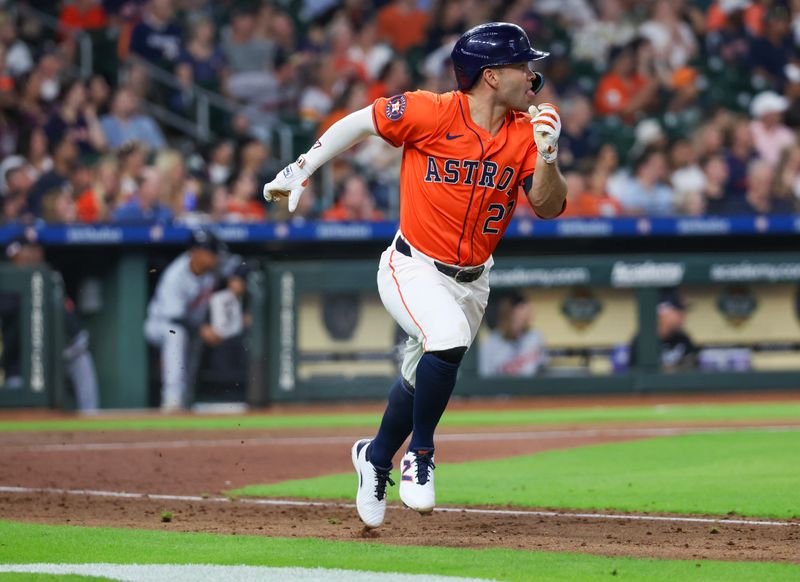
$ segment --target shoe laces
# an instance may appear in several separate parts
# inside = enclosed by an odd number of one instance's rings
[[[416,471],[417,481],[420,485],[424,485],[429,479],[429,471],[436,468],[433,459],[433,451],[427,451],[423,452],[415,452],[416,464]]]
[[[381,501],[385,498],[387,483],[393,487],[396,483],[391,479],[389,470],[384,471],[374,468],[376,477],[375,494],[377,499]]]

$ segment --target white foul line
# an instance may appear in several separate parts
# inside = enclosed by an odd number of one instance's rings
[[[550,511],[483,509],[464,507],[438,507],[433,511],[438,512],[509,516],[582,518],[583,519],[651,521],[729,525],[768,526],[800,526],[800,522],[790,521],[711,518],[695,517],[661,516],[642,514],[579,513]],[[0,493],[15,493],[28,494],[35,493],[137,499],[146,500],[227,503],[235,500],[227,497],[214,497],[106,491],[83,489],[35,488],[6,486],[0,486]],[[249,498],[235,498],[236,503],[272,506],[318,507],[355,509],[355,504],[319,501]],[[389,509],[405,509],[401,506],[390,505]]]
[[[281,437],[259,437],[255,438],[179,440],[140,442],[82,443],[70,443],[35,445],[5,445],[1,451],[50,452],[104,451],[167,449],[206,447],[276,446],[316,446],[350,444],[365,435],[355,436]],[[745,430],[760,430],[768,432],[800,431],[800,425],[762,426],[753,426],[719,427],[704,426],[686,427],[674,427],[587,429],[482,433],[440,433],[435,439],[440,442],[474,442],[507,441],[536,439],[549,440],[573,438],[674,436],[686,434],[735,432]]]

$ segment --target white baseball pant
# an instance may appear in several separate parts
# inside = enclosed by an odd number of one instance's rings
[[[382,254],[377,275],[378,288],[383,304],[389,313],[408,335],[401,371],[404,379],[415,386],[417,364],[425,352],[446,350],[457,347],[469,347],[476,336],[485,311],[489,295],[489,272],[494,260],[490,257],[484,265],[484,270],[480,277],[469,283],[457,282],[454,278],[440,272],[434,265],[434,260],[409,245],[411,256],[407,256],[396,249],[397,238],[402,236],[399,231],[392,243]]]

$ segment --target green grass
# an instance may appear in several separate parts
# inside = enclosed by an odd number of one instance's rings
[[[441,458],[436,470],[437,502],[443,504],[490,504],[543,507],[710,514],[722,515],[732,511],[741,515],[786,518],[800,516],[800,432],[753,431],[687,435],[549,451],[529,456],[513,457],[501,460],[452,464]],[[342,499],[354,497],[354,474],[346,473],[317,478],[252,486],[230,492],[235,495],[247,495]],[[397,498],[397,487],[389,489],[389,500]]]
[[[617,407],[595,407],[496,411],[450,411],[445,414],[441,425],[452,427],[466,427],[499,425],[576,424],[636,422],[687,422],[783,420],[800,421],[800,401],[789,402],[734,404],[698,404]],[[380,412],[370,413],[277,414],[213,417],[194,416],[180,417],[125,418],[106,418],[0,422],[0,431],[146,430],[150,429],[173,430],[197,429],[202,430],[242,429],[353,428],[367,427],[374,428],[380,420]]]
[[[402,547],[357,541],[343,542],[299,538],[295,539],[77,527],[32,525],[0,521],[0,563],[41,563],[204,564],[286,567],[290,566],[336,568],[381,572],[423,573],[509,580],[587,581],[602,580],[640,580],[672,582],[676,580],[732,581],[797,580],[800,575],[800,566],[787,564],[701,561],[651,560],[603,557],[579,554],[523,551],[506,549],[472,549],[425,547]]]

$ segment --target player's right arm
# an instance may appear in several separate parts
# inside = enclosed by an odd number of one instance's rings
[[[263,197],[269,202],[288,196],[289,200],[288,206],[291,213],[295,210],[311,175],[322,165],[339,154],[372,135],[377,135],[372,116],[372,105],[351,113],[331,126],[316,142],[311,149],[278,173],[274,179],[263,187]]]
[[[292,213],[296,208],[300,197],[314,171],[332,158],[368,137],[377,135],[395,147],[428,139],[435,131],[439,118],[440,96],[423,91],[405,92],[390,98],[379,98],[372,105],[350,114],[333,125],[324,133],[309,151],[299,157],[297,161],[284,168],[273,180],[264,186],[263,193],[267,202],[289,195],[289,209]]]

